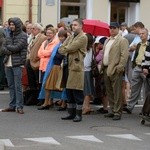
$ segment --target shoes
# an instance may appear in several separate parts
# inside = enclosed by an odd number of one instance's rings
[[[61,117],[62,120],[71,120],[75,118],[75,115],[69,115],[65,117]]]
[[[39,102],[35,105],[39,106],[43,105],[43,102]]]
[[[56,110],[59,111],[64,111],[68,108],[66,107],[60,107]]]
[[[101,108],[97,110],[97,112],[103,114],[107,114],[108,112],[109,111],[103,108]]]
[[[57,106],[61,106],[62,101],[60,100],[59,100],[55,102],[56,107]]]
[[[24,114],[24,113],[23,109],[17,109],[16,112],[20,114]]]
[[[115,121],[117,120],[121,120],[121,115],[114,115],[115,116],[111,119]]]
[[[114,116],[114,114],[112,113],[107,113],[109,114],[105,114],[104,117],[109,118],[113,118]]]
[[[47,106],[42,106],[37,109],[39,110],[47,110],[51,107],[53,106],[51,105],[45,105]]]
[[[124,111],[128,113],[129,114],[131,114],[133,112],[126,107],[124,107],[123,110]]]
[[[3,91],[4,89],[4,87],[0,87],[0,91]]]
[[[88,109],[89,110],[84,110],[82,111],[82,115],[90,115],[93,111],[94,113],[94,110]]]
[[[3,109],[2,112],[15,112],[15,109],[11,108],[5,108],[7,109]]]

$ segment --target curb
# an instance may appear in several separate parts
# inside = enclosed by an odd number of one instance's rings
[[[4,142],[0,141],[0,150],[4,150],[5,146],[4,147]]]

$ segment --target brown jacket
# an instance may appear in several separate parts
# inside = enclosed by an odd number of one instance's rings
[[[46,36],[45,35],[40,33],[33,43],[32,45],[28,45],[31,47],[29,47],[30,51],[30,58],[29,56],[31,67],[32,65],[32,68],[36,70],[37,69],[39,69],[40,59],[38,56],[38,51],[40,48],[40,47],[45,40],[46,40]]]
[[[129,53],[128,51],[128,47],[129,45],[127,40],[120,35],[115,39],[115,40],[111,47],[109,54],[109,62],[107,70],[107,74],[108,76],[112,76],[117,70],[118,74],[119,72],[123,72],[125,68],[127,61]],[[105,54],[105,47],[107,43],[109,40],[109,39],[105,42],[104,48],[103,49]],[[102,70],[104,67],[103,62],[102,64]]]
[[[67,38],[65,42],[63,44],[59,49],[59,52],[64,55],[68,55],[68,64],[69,74],[68,76],[66,88],[70,89],[83,90],[84,82],[84,58],[87,45],[87,39],[86,35],[82,32],[75,37],[73,35]]]

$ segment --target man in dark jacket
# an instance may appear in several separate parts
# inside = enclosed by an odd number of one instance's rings
[[[8,21],[11,32],[10,31],[10,36],[6,37],[6,42],[5,40],[3,52],[5,55],[4,61],[5,65],[6,76],[7,78],[10,96],[10,100],[9,107],[5,109],[2,110],[2,112],[15,112],[15,111],[20,114],[23,114],[23,103],[22,84],[21,80],[22,78],[22,69],[25,64],[26,60],[27,50],[27,35],[22,30],[22,22],[19,18],[15,17],[14,18],[10,18]]]
[[[5,74],[3,60],[4,60],[4,56],[2,52],[2,50],[3,46],[2,46],[4,41],[4,37],[5,37],[3,28],[0,28],[0,90],[4,90],[5,80]]]

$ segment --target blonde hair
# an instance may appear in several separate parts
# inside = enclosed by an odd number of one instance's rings
[[[56,29],[52,27],[48,27],[46,30],[46,31],[49,30],[53,32],[53,34],[56,34]]]

